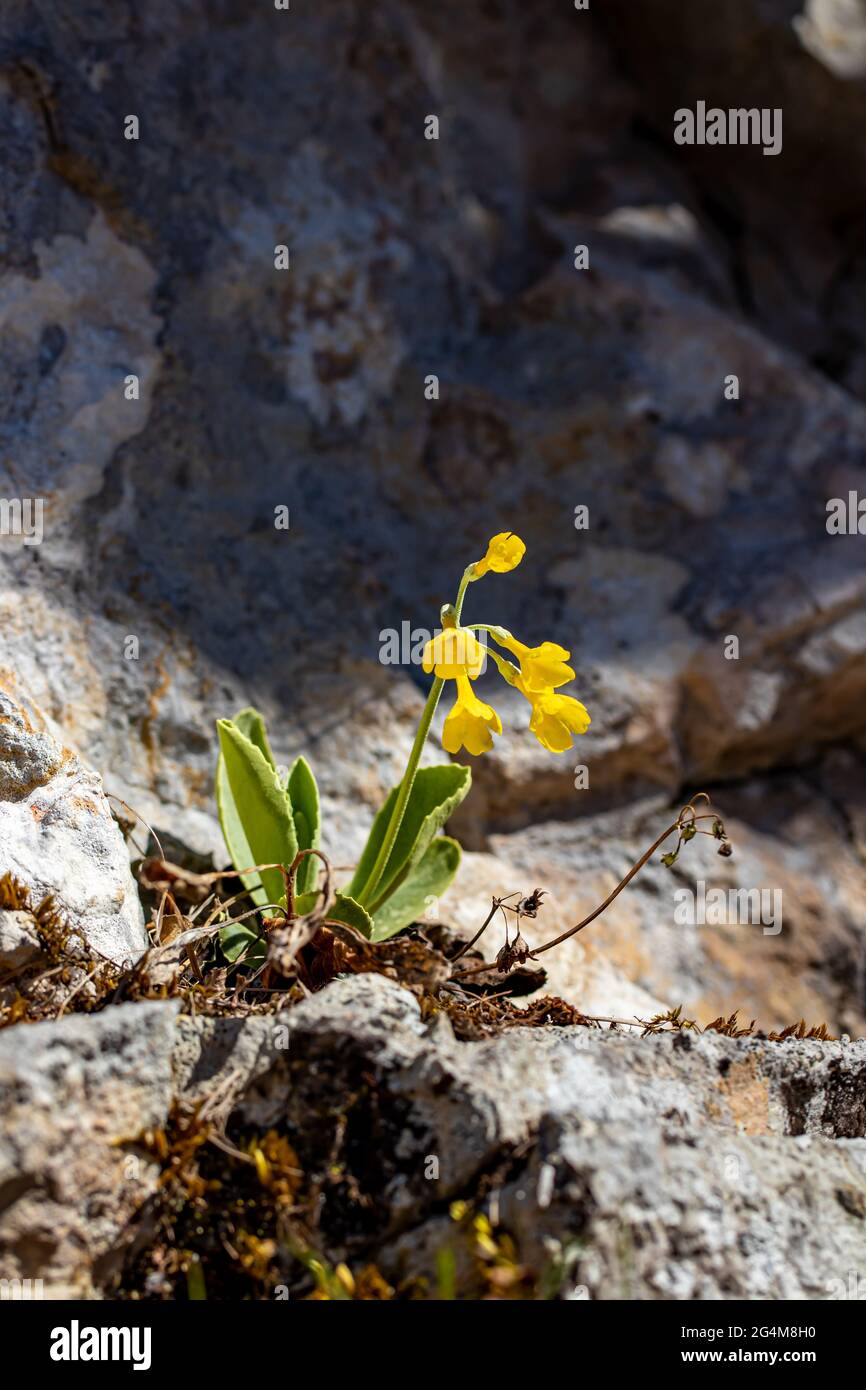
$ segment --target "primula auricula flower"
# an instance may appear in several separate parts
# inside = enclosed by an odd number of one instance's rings
[[[512,532],[498,534],[490,540],[485,556],[473,566],[471,577],[474,580],[481,578],[490,571],[497,573],[507,573],[517,567],[523,558],[526,548],[524,542]]]
[[[557,644],[546,642],[531,648],[522,643],[509,632],[500,628],[494,628],[491,634],[499,644],[516,656],[520,663],[520,675],[525,688],[530,691],[542,691],[556,688],[567,683],[575,678],[575,671],[566,664],[571,652]]]
[[[572,747],[575,736],[585,733],[591,721],[585,706],[575,698],[559,694],[552,690],[540,692],[523,691],[532,706],[532,714],[530,720],[530,730],[542,745],[550,751],[557,753],[566,751]]]
[[[575,671],[567,664],[570,652],[551,641],[530,648],[504,628],[476,623],[472,627],[489,632],[498,644],[518,658],[519,668],[492,650],[484,648],[470,629],[458,626],[466,586],[489,572],[505,573],[517,567],[526,551],[523,541],[511,531],[492,537],[484,557],[466,569],[455,606],[450,604],[441,610],[445,629],[425,644],[421,663],[426,673],[434,672],[439,681],[456,680],[457,698],[443,725],[443,747],[452,755],[462,748],[476,756],[493,748],[493,734],[502,734],[501,720],[495,710],[476,696],[470,683],[480,675],[486,654],[492,656],[505,680],[519,690],[531,705],[530,730],[544,747],[553,752],[563,752],[572,746],[574,736],[586,732],[591,718],[580,701],[557,693],[557,688],[574,679]],[[431,693],[431,715],[440,691],[435,686]]]
[[[531,705],[530,730],[544,747],[553,752],[563,752],[572,747],[574,736],[585,733],[591,721],[588,711],[581,702],[572,697],[559,694],[550,686],[541,690],[533,690],[529,688],[520,671],[509,662],[492,654],[501,673],[507,682],[517,689]]]
[[[461,628],[446,628],[426,643],[422,656],[422,668],[427,675],[433,672],[439,679],[456,679],[463,675],[476,679],[483,667],[486,653],[484,647],[470,630]]]
[[[482,559],[465,567],[454,602],[441,608],[442,631],[424,645],[422,664],[425,673],[436,672],[420,718],[405,770],[378,843],[374,861],[365,876],[356,902],[346,899],[354,911],[376,912],[392,887],[380,888],[399,838],[419,772],[419,764],[445,680],[455,680],[457,693],[455,703],[444,721],[443,746],[451,755],[464,748],[475,757],[493,748],[493,735],[502,733],[502,722],[493,708],[477,697],[470,683],[481,673],[486,653],[474,632],[489,632],[519,658],[520,668],[490,650],[505,679],[521,691],[532,707],[530,728],[545,748],[560,752],[571,746],[573,734],[585,731],[590,718],[579,701],[556,694],[556,687],[574,676],[566,663],[569,653],[551,642],[529,649],[504,629],[481,623],[461,625],[462,606],[471,584],[489,572],[506,573],[518,566],[526,552],[524,542],[510,531],[493,536]],[[449,881],[455,870],[454,843],[445,839],[430,846],[420,863],[427,867],[425,881]],[[452,781],[450,804],[455,806],[468,787],[469,777],[458,771],[459,784]],[[431,818],[427,816],[416,838]],[[510,954],[519,948],[512,942]],[[521,940],[519,953],[526,949]]]
[[[454,705],[445,720],[442,740],[444,749],[454,755],[463,747],[472,755],[477,756],[491,749],[493,744],[491,731],[499,734],[503,731],[500,719],[492,707],[482,701],[475,695],[466,674],[456,676],[457,698]]]

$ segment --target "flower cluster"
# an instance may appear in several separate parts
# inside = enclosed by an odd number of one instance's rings
[[[442,743],[447,752],[455,755],[462,747],[475,756],[492,749],[494,734],[502,734],[502,723],[496,711],[476,695],[471,685],[483,669],[485,650],[474,633],[486,631],[501,648],[516,658],[517,665],[492,649],[488,650],[504,679],[526,699],[531,707],[530,730],[544,747],[553,752],[564,752],[572,746],[575,735],[584,734],[591,721],[585,706],[573,697],[558,693],[560,687],[574,679],[575,673],[567,663],[571,653],[555,643],[546,642],[534,647],[528,647],[503,628],[484,624],[459,625],[459,608],[443,610],[444,630],[426,644],[423,655],[423,670],[442,680],[455,680],[456,700],[445,720]],[[465,583],[470,583],[490,573],[506,573],[517,567],[525,552],[525,545],[514,533],[501,533],[491,539],[484,557],[466,570]]]

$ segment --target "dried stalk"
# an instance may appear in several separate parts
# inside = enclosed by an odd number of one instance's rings
[[[603,913],[672,834],[678,832],[678,845],[672,853],[669,864],[674,861],[683,842],[693,838],[696,833],[706,833],[721,841],[720,853],[730,854],[730,846],[720,817],[713,812],[697,813],[695,803],[702,799],[710,806],[709,793],[699,792],[681,809],[676,819],[654,842],[638,860],[605,900],[581,921],[553,939],[530,951],[527,958],[533,959],[577,934]],[[474,937],[454,959],[459,959],[479,938],[505,900],[494,899],[490,914]],[[460,979],[496,968],[495,964],[486,964],[455,972],[451,979]],[[714,827],[713,832],[699,832],[696,822],[713,819]]]

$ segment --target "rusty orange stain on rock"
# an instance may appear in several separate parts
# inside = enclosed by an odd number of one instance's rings
[[[169,687],[170,677],[161,652],[154,662],[158,676],[158,683],[148,697],[148,711],[141,721],[141,739],[148,755],[149,770],[152,783],[156,782],[156,759],[155,726],[159,711],[159,702]]]
[[[200,769],[196,769],[189,765],[181,764],[181,771],[192,803],[204,809],[208,809],[211,803],[211,778],[209,774]]]
[[[771,1133],[769,1114],[769,1089],[766,1079],[759,1073],[754,1055],[742,1061],[733,1063],[720,1083],[720,1091],[727,1103],[732,1118],[738,1129],[748,1135],[762,1135]]]

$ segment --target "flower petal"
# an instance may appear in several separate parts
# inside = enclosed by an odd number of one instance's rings
[[[463,747],[472,755],[477,756],[491,749],[493,745],[492,733],[500,734],[502,730],[501,720],[494,709],[476,697],[467,677],[463,675],[457,678],[458,696],[445,721],[442,740],[444,749],[453,755]]]
[[[516,568],[523,558],[526,548],[524,543],[514,532],[502,532],[490,539],[485,556],[475,564],[473,578],[480,578],[489,571],[497,573],[506,573]]]
[[[526,692],[532,703],[533,710],[530,722],[530,729],[544,747],[553,752],[563,752],[572,747],[574,735],[584,734],[591,721],[584,704],[573,698],[548,691],[536,695]]]
[[[486,653],[484,647],[470,630],[462,628],[447,628],[428,641],[422,652],[422,668],[427,674],[434,670],[437,677],[444,679],[454,679],[464,674],[473,679],[477,678],[483,668]]]
[[[545,642],[531,649],[510,634],[504,631],[500,637],[495,631],[494,636],[499,643],[519,658],[521,670],[521,678],[527,690],[541,692],[555,689],[575,679],[575,671],[566,663],[571,653],[557,643]]]

